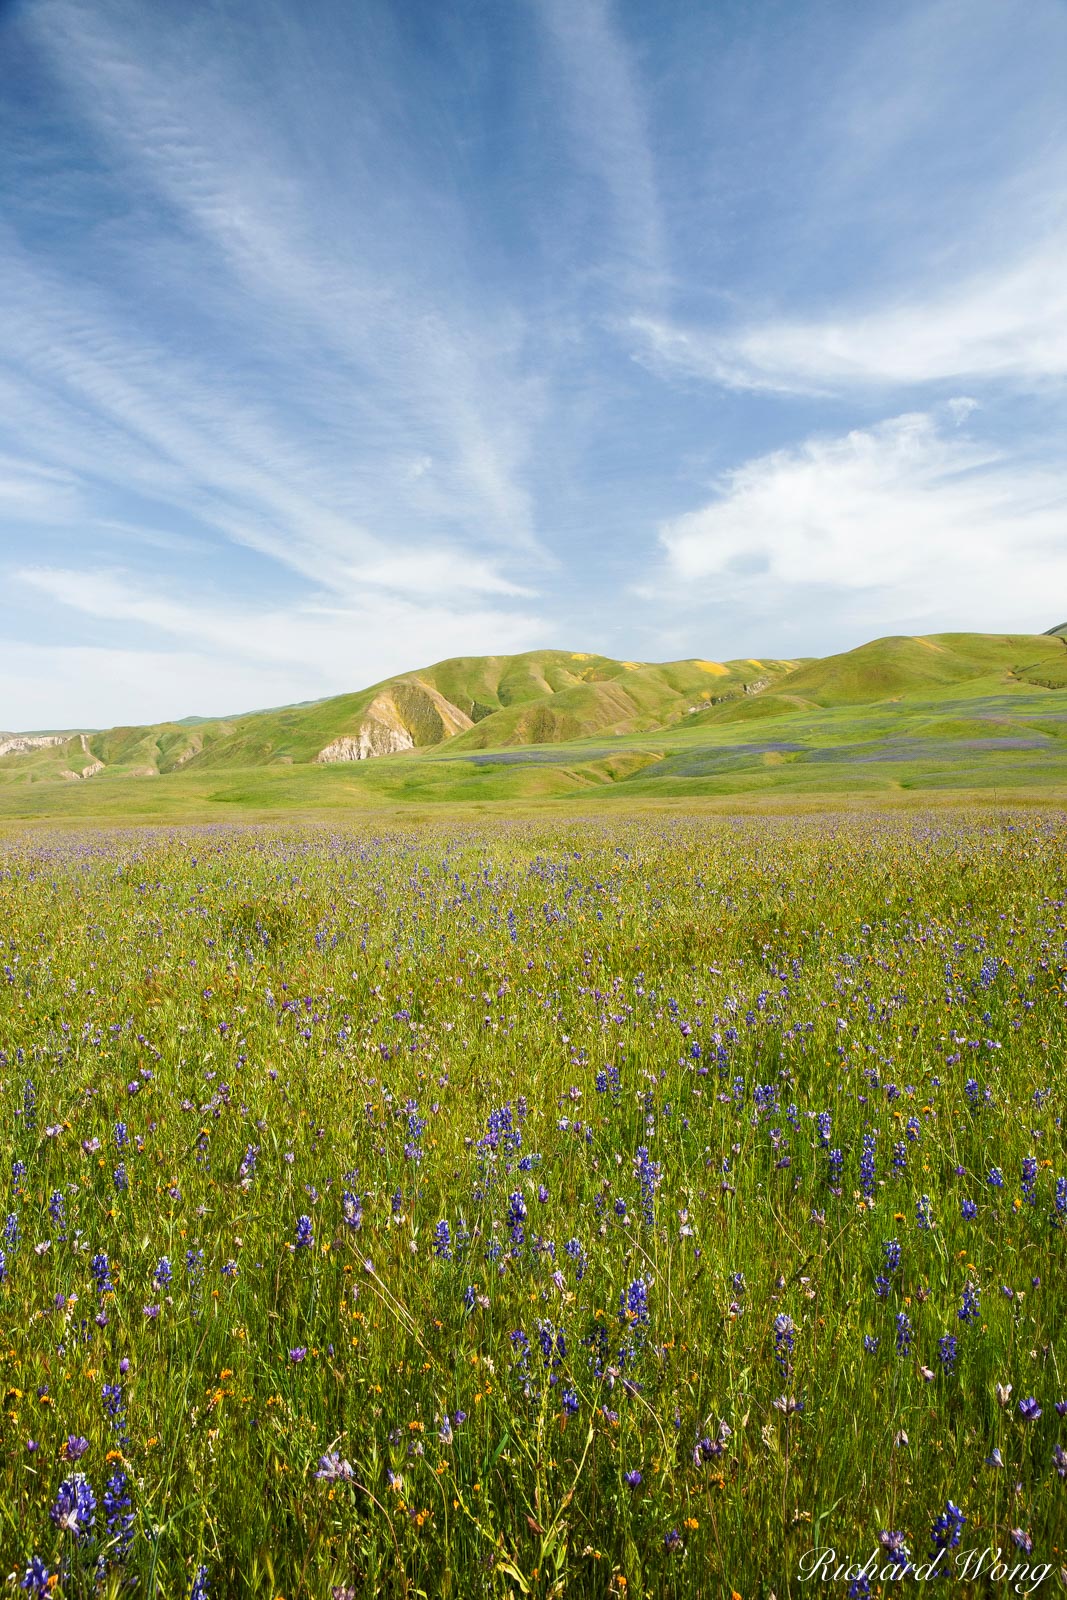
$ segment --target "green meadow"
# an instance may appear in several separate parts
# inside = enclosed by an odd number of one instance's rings
[[[897,1593],[944,1570],[947,1593],[1051,1592],[1067,1559],[1067,1162],[1062,1064],[1067,983],[1065,818],[1052,807],[755,817],[553,810],[402,822],[363,806],[358,817],[286,824],[14,829],[0,852],[0,1081],[7,1146],[0,1266],[0,1563],[28,1592],[72,1596],[742,1596]],[[450,764],[397,760],[307,775],[339,787]],[[687,731],[665,762],[707,749]]]

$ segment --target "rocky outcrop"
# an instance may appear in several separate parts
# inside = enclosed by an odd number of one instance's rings
[[[62,746],[74,736],[68,733],[64,734],[52,734],[32,735],[20,734],[0,736],[0,757],[15,754],[27,754],[39,749]]]
[[[367,708],[357,728],[350,734],[338,737],[318,753],[315,759],[321,764],[363,760],[433,745],[473,726],[472,718],[430,686],[417,679],[400,681],[378,694]]]
[[[316,758],[317,763],[324,764],[355,761],[396,753],[414,748],[414,742],[407,730],[386,728],[379,724],[371,724],[363,726],[357,735],[341,737],[320,751]]]
[[[80,771],[65,770],[60,773],[61,777],[68,780],[81,780],[90,778],[105,769],[105,763],[96,759]]]

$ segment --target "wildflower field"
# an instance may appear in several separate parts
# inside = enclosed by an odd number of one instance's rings
[[[1067,1556],[1067,1159],[1063,1131],[1067,989],[1067,819],[986,813],[888,818],[523,820],[374,832],[224,828],[12,836],[0,851],[0,1074],[6,1147],[0,1249],[0,1571],[12,1594],[220,1596],[696,1596],[899,1593],[933,1564],[951,1593],[1058,1591]]]

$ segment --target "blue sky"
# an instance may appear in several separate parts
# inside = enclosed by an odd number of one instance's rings
[[[958,629],[1041,631],[1067,617],[1067,10],[1058,0],[884,3],[596,0],[0,0],[0,728],[99,725],[234,711],[339,692],[448,655],[556,646],[643,659],[822,654],[886,633]]]

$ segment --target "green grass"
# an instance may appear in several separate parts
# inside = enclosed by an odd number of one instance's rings
[[[0,1084],[12,1169],[0,1299],[2,1571],[21,1573],[31,1554],[64,1573],[58,1593],[184,1595],[202,1565],[216,1595],[607,1596],[803,1596],[802,1562],[815,1545],[866,1561],[884,1529],[900,1530],[920,1563],[948,1499],[966,1515],[960,1550],[992,1546],[1058,1570],[1067,1536],[1067,1490],[1052,1457],[1066,1435],[1054,1403],[1067,1399],[1063,1058],[1067,976],[1063,816],[985,811],[757,818],[555,811],[401,825],[363,803],[359,816],[313,827],[13,831],[0,858]],[[48,1517],[62,1480],[84,1472],[98,1504],[84,1543]],[[123,1472],[134,1522],[126,1558],[105,1524],[104,1486]],[[89,1444],[76,1466],[61,1459],[71,1434]],[[959,1319],[967,1284],[980,1295],[974,1321]],[[345,1462],[336,1481],[316,1477],[322,1456]],[[874,1139],[874,1179],[863,1175],[864,1136]],[[958,1341],[951,1372],[938,1354],[944,1335]],[[1016,1403],[1033,1395],[1043,1414],[1027,1422]],[[884,1272],[888,1239],[900,1244],[900,1265]],[[1017,1554],[1012,1529],[1033,1539],[1032,1557]],[[152,1283],[162,1255],[174,1278]]]

